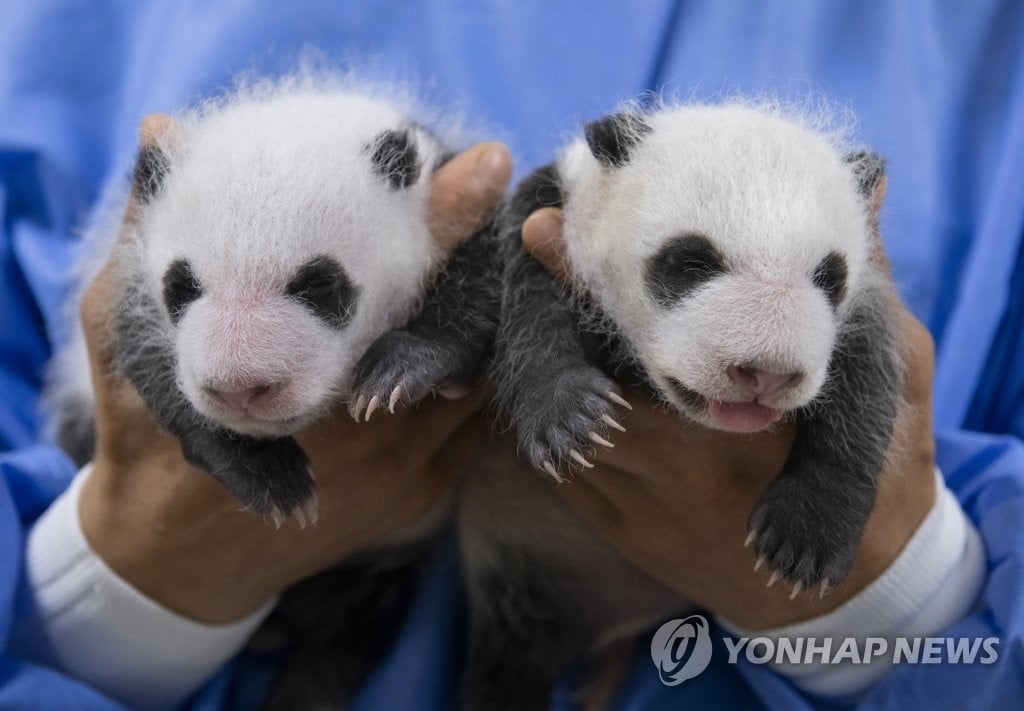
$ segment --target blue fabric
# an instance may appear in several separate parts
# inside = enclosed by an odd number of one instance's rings
[[[108,184],[121,179],[133,152],[138,119],[225,87],[240,71],[275,73],[291,69],[304,48],[318,48],[327,61],[376,77],[399,77],[427,87],[433,103],[459,109],[513,147],[520,174],[548,159],[567,131],[643,90],[660,89],[701,98],[764,91],[798,98],[815,90],[853,109],[860,118],[859,135],[889,159],[890,196],[882,222],[901,294],[934,333],[939,347],[935,402],[940,464],[986,540],[989,574],[980,609],[948,632],[1001,636],[1000,662],[992,666],[907,666],[894,671],[864,702],[864,707],[947,708],[1020,705],[1024,697],[1024,455],[1018,438],[1024,437],[1024,130],[1024,5],[1014,0],[876,3],[842,0],[828,3],[648,0],[644,3],[427,1],[272,2],[8,0],[0,30],[0,528],[0,646],[4,646],[20,596],[23,530],[70,479],[72,465],[54,448],[39,444],[38,394],[43,366],[57,333],[79,226]],[[449,561],[440,564],[415,605],[403,638],[367,688],[357,708],[446,708],[462,648],[458,594]],[[755,706],[802,709],[817,704],[762,668],[717,666],[682,687],[661,687],[640,644],[636,665],[620,699],[620,708]],[[117,706],[73,680],[7,653],[0,657],[0,708],[113,708]],[[235,664],[194,700],[195,708],[216,709],[237,695],[245,664]]]

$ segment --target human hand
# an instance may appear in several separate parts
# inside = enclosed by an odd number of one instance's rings
[[[109,325],[117,291],[115,268],[108,262],[85,293],[81,309],[96,394],[96,454],[80,500],[80,520],[89,545],[122,577],[153,600],[199,622],[222,623],[241,618],[290,585],[336,563],[351,552],[392,535],[444,505],[461,472],[488,431],[478,415],[484,396],[476,393],[457,401],[433,400],[368,423],[356,424],[342,406],[296,435],[318,480],[319,523],[303,529],[290,520],[279,531],[265,520],[240,510],[240,505],[210,475],[187,464],[177,441],[159,428],[131,385],[113,372]],[[504,145],[487,142],[458,155],[435,173],[429,204],[430,231],[444,250],[451,251],[485,221],[504,193],[511,171],[511,159]],[[150,115],[141,126],[143,145],[168,129],[168,118]],[[132,200],[124,216],[126,225],[136,218]]]
[[[705,429],[661,407],[641,391],[625,393],[634,410],[619,412],[628,432],[616,434],[615,449],[599,451],[595,466],[556,489],[561,498],[630,562],[691,601],[747,629],[761,629],[788,624],[833,610],[872,582],[893,562],[931,507],[935,497],[931,391],[935,349],[927,330],[899,303],[892,304],[897,333],[902,341],[905,374],[904,397],[886,467],[880,476],[878,494],[852,570],[847,579],[822,598],[816,589],[790,599],[791,591],[783,585],[768,586],[769,571],[754,572],[755,554],[744,546],[750,513],[770,482],[783,468],[795,431],[791,424],[748,435]],[[522,226],[526,248],[558,278],[566,279],[569,272],[561,236],[561,212],[553,207],[536,211]]]

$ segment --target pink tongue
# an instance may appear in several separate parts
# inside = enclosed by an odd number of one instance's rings
[[[708,414],[715,424],[725,429],[738,432],[755,432],[777,422],[783,413],[754,402],[736,403],[727,403],[714,400],[708,400]]]

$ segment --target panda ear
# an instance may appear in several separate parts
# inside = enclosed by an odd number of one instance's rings
[[[859,151],[846,156],[844,161],[852,167],[860,195],[866,202],[872,226],[876,229],[887,190],[886,162],[884,158],[868,151]]]
[[[880,227],[881,212],[887,190],[887,179],[885,159],[869,151],[860,151],[847,155],[844,160],[851,166],[857,182],[860,195],[866,202],[868,221],[872,239],[871,259],[887,273],[890,269],[884,247]]]
[[[587,142],[595,158],[605,166],[611,168],[621,167],[628,162],[631,150],[650,129],[649,125],[639,115],[628,113],[619,113],[585,124],[585,134]]]
[[[137,204],[145,205],[158,195],[163,186],[164,179],[170,167],[170,159],[162,146],[175,130],[174,120],[166,114],[151,114],[146,116],[140,124],[139,135],[139,148],[133,173],[132,184],[132,197]]]
[[[386,130],[375,137],[368,147],[373,169],[386,180],[392,188],[396,190],[408,187],[416,182],[419,177],[421,170],[416,144],[409,130]]]
[[[874,195],[880,183],[884,184],[886,176],[886,162],[884,158],[868,151],[859,151],[847,155],[844,159],[846,163],[850,165],[857,181],[860,193],[865,199],[870,200]]]

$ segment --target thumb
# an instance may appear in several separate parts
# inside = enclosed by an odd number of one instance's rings
[[[566,256],[562,230],[563,226],[562,211],[556,208],[542,208],[532,213],[522,225],[522,240],[527,251],[538,261],[559,281],[570,281],[571,275]]]
[[[448,252],[452,251],[462,242],[478,230],[493,212],[505,191],[511,176],[512,160],[507,148],[501,143],[492,142],[477,145],[458,155],[437,170],[433,177],[431,192],[428,203],[428,223],[432,234],[441,247]]]

